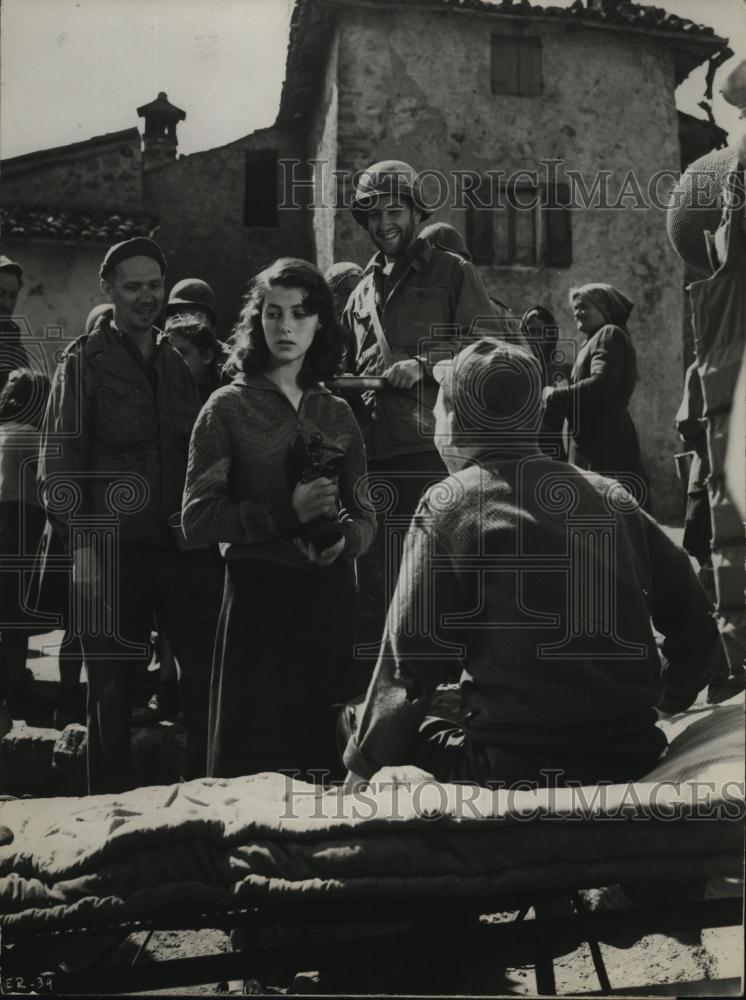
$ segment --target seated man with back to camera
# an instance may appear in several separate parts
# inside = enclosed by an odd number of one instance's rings
[[[410,527],[396,593],[390,607],[377,666],[363,704],[344,708],[341,720],[348,791],[386,765],[416,765],[443,781],[467,781],[485,785],[525,782],[587,783],[634,781],[650,771],[663,751],[667,740],[656,724],[659,713],[685,710],[705,685],[721,649],[710,604],[685,554],[618,483],[543,456],[536,443],[541,421],[541,374],[535,360],[516,347],[483,337],[434,369],[440,388],[436,406],[436,443],[452,475],[426,492]],[[463,725],[427,716],[433,692],[454,662],[459,662]],[[664,671],[656,644],[651,621],[663,637]]]

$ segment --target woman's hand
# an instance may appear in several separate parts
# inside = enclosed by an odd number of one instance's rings
[[[301,482],[297,484],[292,495],[291,502],[296,515],[301,523],[307,523],[319,518],[328,518],[336,514],[338,497],[338,487],[333,480],[326,478],[319,478],[307,483]]]
[[[294,543],[299,550],[312,562],[323,567],[329,566],[337,559],[344,549],[347,540],[343,537],[336,543],[323,551],[318,552],[315,546],[310,542],[306,542],[299,538],[294,539]]]

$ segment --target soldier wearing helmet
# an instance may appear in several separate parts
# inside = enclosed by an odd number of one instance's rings
[[[217,326],[217,305],[215,293],[209,284],[201,279],[193,278],[185,278],[175,284],[170,293],[166,307],[166,316],[165,331],[168,332],[169,320],[173,317],[188,315],[200,324],[209,326],[214,334]]]
[[[355,350],[347,365],[356,376],[386,376],[390,389],[366,394],[367,438],[371,486],[379,485],[396,500],[386,513],[403,519],[412,516],[423,490],[447,475],[435,445],[433,408],[438,388],[432,376],[432,363],[453,352],[452,344],[469,331],[485,325],[492,329],[495,313],[475,266],[463,258],[416,236],[418,227],[432,214],[424,199],[420,178],[409,164],[394,159],[374,164],[362,173],[352,203],[353,218],[366,230],[376,249],[346,307],[342,319]],[[385,529],[379,524],[378,538],[359,566],[362,589],[372,604],[388,601],[383,575],[395,582],[399,564],[395,557],[384,566]],[[379,637],[385,608],[382,603],[373,616],[377,621],[375,628],[360,628],[373,643]],[[439,341],[443,342],[444,353],[435,354]]]

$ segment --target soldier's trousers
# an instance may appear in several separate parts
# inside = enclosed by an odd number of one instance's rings
[[[111,612],[106,628],[98,628],[82,638],[87,673],[88,789],[91,794],[119,792],[132,788],[131,721],[134,688],[139,675],[150,659],[150,635],[154,625],[168,632],[180,670],[180,693],[187,734],[185,773],[186,779],[205,775],[210,672],[223,582],[216,553],[206,548],[188,551],[161,548],[145,543],[121,543],[108,582],[102,579],[98,590],[101,600]]]

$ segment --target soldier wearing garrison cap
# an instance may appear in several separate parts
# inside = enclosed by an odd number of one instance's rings
[[[358,376],[385,376],[391,389],[369,393],[364,398],[368,412],[366,431],[371,485],[380,484],[395,500],[386,513],[400,520],[411,517],[423,490],[447,474],[433,441],[433,411],[438,388],[432,376],[432,359],[448,354],[463,336],[479,328],[497,333],[495,311],[476,269],[464,257],[433,245],[427,238],[417,238],[417,228],[431,215],[419,175],[408,163],[389,159],[370,166],[361,176],[352,203],[352,215],[369,236],[377,251],[369,262],[343,313],[351,347],[348,368]],[[376,540],[359,564],[363,603],[368,600],[370,622],[361,623],[360,634],[371,643],[379,639],[385,608],[398,572],[398,559],[386,554],[386,529],[380,524]],[[520,337],[517,329],[504,332]]]
[[[67,348],[57,370],[47,411],[39,467],[40,490],[50,519],[72,557],[76,598],[89,625],[82,639],[88,682],[88,781],[90,793],[125,791],[133,782],[130,748],[131,688],[139,666],[147,665],[151,627],[166,623],[181,670],[181,695],[187,730],[186,777],[205,774],[209,672],[219,601],[218,570],[210,550],[185,550],[179,520],[191,429],[201,406],[197,388],[187,365],[155,324],[163,306],[166,262],[159,245],[141,236],[116,245],[107,252],[100,269],[101,287],[112,311],[101,310],[92,327]],[[110,559],[95,543],[97,525],[110,524],[116,521],[117,543]],[[80,498],[74,510],[57,500],[65,489]],[[75,525],[82,515],[89,527],[85,532]]]
[[[390,607],[375,673],[362,706],[347,706],[339,722],[346,741],[347,790],[385,766],[414,764],[439,780],[504,786],[637,781],[654,768],[667,743],[655,710],[670,713],[686,710],[707,683],[721,650],[711,607],[686,555],[617,482],[557,460],[540,452],[542,372],[533,354],[492,338],[481,338],[433,369],[440,391],[436,404],[436,442],[451,475],[424,495],[409,530],[397,589]],[[462,724],[427,715],[436,686],[456,668],[460,683]],[[600,589],[610,595],[606,627],[599,629],[593,601]],[[594,522],[615,534],[614,559],[591,526]],[[668,663],[664,673],[652,624],[665,637],[662,648]],[[556,487],[572,500],[565,506],[548,501]],[[570,585],[578,600],[567,602]]]

